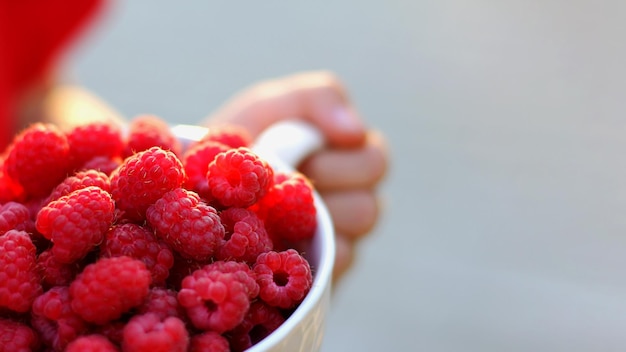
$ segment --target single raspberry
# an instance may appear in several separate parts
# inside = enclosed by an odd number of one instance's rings
[[[191,338],[189,350],[191,352],[230,352],[229,342],[227,338],[215,332],[211,331],[207,331],[200,334],[196,335]]]
[[[40,344],[38,336],[29,326],[9,319],[0,318],[0,352],[28,352],[37,350]]]
[[[270,306],[261,301],[255,301],[250,307],[243,321],[228,334],[230,334],[231,350],[236,352],[245,350],[251,347],[261,341],[279,327],[286,320],[278,308]]]
[[[255,203],[259,199],[265,195],[272,183],[273,179],[273,170],[266,161],[260,158],[249,149],[244,147],[233,149],[218,154],[209,165],[209,169],[207,177],[209,188],[214,199],[224,206],[229,207],[248,207]]]
[[[158,147],[153,147],[128,157],[120,167],[113,172],[110,179],[111,183],[111,193],[117,207],[125,212],[125,216],[135,220],[144,220],[146,209],[160,198],[167,192],[180,187],[183,183],[185,178],[184,169],[179,159],[172,152],[164,150]]]
[[[208,183],[207,176],[209,165],[214,159],[217,154],[229,150],[229,147],[221,143],[213,141],[204,141],[194,145],[185,152],[181,161],[183,163],[187,177],[188,177],[185,183],[185,188],[197,192],[203,199],[211,200],[211,194]]]
[[[145,301],[137,310],[138,314],[154,313],[162,319],[169,317],[177,317],[184,321],[185,314],[177,299],[177,292],[173,290],[158,287],[154,287],[150,291]]]
[[[37,270],[36,263],[36,249],[27,233],[22,231],[14,230],[10,230],[0,237],[0,307],[4,307],[16,312],[25,312],[29,311],[32,303],[37,296],[42,293],[41,279]]]
[[[241,126],[231,124],[227,125],[223,125],[215,125],[210,127],[206,135],[201,138],[200,143],[206,141],[212,141],[221,143],[231,148],[248,147],[252,144],[252,137],[249,131],[245,128]]]
[[[98,121],[89,123],[75,127],[67,133],[67,138],[70,150],[70,160],[75,167],[81,166],[86,162],[96,157],[108,157],[110,158],[120,156],[124,145],[120,127],[111,123]]]
[[[276,247],[283,241],[293,243],[312,238],[317,227],[316,212],[314,201],[312,185],[304,175],[297,173],[288,174],[284,173],[276,173],[274,183],[265,197],[251,208],[255,211],[264,222],[269,235]]]
[[[82,258],[91,250],[101,243],[107,230],[113,221],[115,205],[110,194],[98,187],[90,186],[85,188],[77,190],[50,203],[38,213],[36,223],[37,230],[54,243],[52,251],[57,260],[64,263],[72,263]]]
[[[37,265],[42,279],[42,283],[45,287],[62,286],[68,286],[74,280],[75,276],[80,272],[81,266],[79,262],[71,263],[65,263],[59,262],[53,254],[52,250],[48,249],[40,253],[37,259]]]
[[[178,294],[179,304],[184,307],[191,322],[197,328],[203,330],[210,330],[222,333],[235,327],[241,322],[250,305],[247,289],[235,275],[227,273],[222,273],[216,270],[199,269],[182,281],[182,287]]]
[[[96,186],[107,192],[110,192],[110,181],[108,175],[102,172],[95,170],[86,170],[84,171],[80,171],[64,179],[61,183],[56,186],[46,201],[46,204],[50,202],[58,199],[63,196],[67,195],[76,190],[88,187],[89,186]]]
[[[127,256],[141,260],[145,264],[147,269],[151,272],[153,285],[159,286],[164,284],[169,274],[169,270],[173,265],[174,261],[174,257],[172,252],[164,242],[158,240],[151,230],[145,227],[136,224],[129,223],[112,226],[107,232],[103,243],[100,247],[100,255],[103,257],[110,257]]]
[[[251,265],[255,262],[258,255],[273,249],[272,243],[270,239],[263,223],[254,212],[243,208],[228,208],[220,213],[220,218],[225,230],[225,239],[219,248],[216,257],[221,260],[235,260],[244,261]]]
[[[116,319],[133,307],[140,306],[149,293],[150,279],[150,273],[146,268],[144,263],[138,260],[127,257],[115,257],[113,258],[103,258],[87,266],[70,285],[71,304],[73,310],[81,316],[84,320],[101,325]]]
[[[6,170],[9,176],[20,184],[28,195],[34,197],[47,196],[53,188],[65,178],[70,171],[70,166],[68,161],[69,153],[69,146],[66,136],[56,127],[52,125],[36,123],[27,128],[15,137],[12,144],[9,148],[6,162]]]
[[[78,337],[78,338],[70,343],[66,348],[65,352],[119,352],[120,350],[109,340],[104,336],[97,334],[91,334]]]
[[[58,286],[52,288],[43,294],[36,298],[32,306],[32,315],[31,324],[39,333],[45,345],[59,351],[63,350],[68,344],[82,334],[87,331],[88,327],[87,323],[77,314],[72,310],[71,306],[69,288],[66,286]]]
[[[23,204],[15,202],[9,202],[0,206],[0,236],[10,230],[19,230],[28,232],[32,227],[30,213],[29,209]]]
[[[165,150],[169,150],[180,156],[182,148],[180,142],[174,135],[165,121],[158,117],[153,115],[141,115],[136,117],[130,122],[128,139],[125,147],[123,151],[123,156],[127,157],[135,153],[143,151],[156,146]]]
[[[127,324],[124,329],[122,348],[125,352],[142,352],[146,351],[159,352],[186,352],[189,344],[189,334],[181,320],[175,317],[168,317],[163,319],[155,314],[149,313],[147,314],[134,316]]]
[[[252,269],[246,263],[233,261],[216,261],[201,268],[206,272],[214,271],[231,274],[244,285],[248,293],[248,296],[251,300],[257,297],[259,293],[259,287],[256,281],[256,275]]]
[[[212,256],[220,242],[224,237],[224,228],[215,209],[201,201],[198,195],[194,192],[179,188],[166,193],[147,210],[146,218],[151,227],[155,229],[158,236],[166,242],[171,248],[184,257],[197,260],[207,260]]]
[[[113,171],[119,167],[122,163],[122,159],[119,157],[111,157],[97,156],[85,162],[79,169],[82,170],[95,170],[103,172],[107,175],[111,175]]]
[[[291,308],[297,305],[306,295],[310,289],[312,284],[312,274],[308,261],[293,249],[289,249],[281,252],[270,251],[259,255],[253,269],[257,276],[257,282],[260,287],[259,297],[265,302],[270,305],[285,309]]]

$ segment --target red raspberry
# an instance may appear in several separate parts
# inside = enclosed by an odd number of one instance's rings
[[[67,133],[67,138],[70,150],[70,157],[73,165],[77,167],[82,165],[95,157],[106,157],[110,158],[120,156],[124,145],[120,128],[112,123],[102,122],[92,122],[90,123],[75,127]]]
[[[38,123],[32,125],[17,135],[9,148],[7,158],[5,162],[8,175],[22,186],[27,194],[33,197],[47,196],[53,188],[65,178],[70,171],[69,158],[69,146],[66,136],[53,125],[42,124]]]
[[[241,148],[233,149],[218,154],[215,158],[209,165],[209,169],[207,177],[209,188],[214,199],[224,206],[229,207],[247,207],[253,204],[267,193],[273,179],[273,170],[269,165],[250,150],[242,146]]]
[[[196,335],[191,338],[190,347],[189,352],[230,352],[229,342],[227,338],[215,332],[211,331],[207,331],[200,334]]]
[[[162,198],[158,200],[148,208],[146,216],[148,222],[156,231],[157,235],[165,241],[169,246],[183,257],[202,261],[208,259],[212,256],[220,242],[224,237],[224,228],[215,209],[201,201],[196,193],[179,188],[164,194]]]
[[[259,292],[259,287],[256,281],[256,275],[246,263],[233,261],[216,261],[201,268],[206,271],[216,271],[223,273],[233,274],[235,278],[241,282],[247,290],[249,298],[252,299],[256,298]]]
[[[37,351],[40,344],[38,337],[34,331],[28,326],[24,324],[4,318],[0,318],[0,351],[5,352],[24,352]]]
[[[77,190],[50,203],[38,213],[36,222],[37,230],[54,243],[52,251],[57,260],[64,263],[72,263],[82,258],[102,241],[105,233],[113,221],[115,204],[107,192],[98,187],[91,186]]]
[[[104,336],[97,334],[92,334],[79,337],[68,345],[65,352],[119,352],[119,349],[110,341]]]
[[[274,179],[274,184],[270,189],[266,196],[257,203],[252,208],[264,222],[269,235],[276,247],[282,241],[293,243],[313,237],[317,226],[316,211],[313,195],[313,187],[304,175],[297,173],[290,174],[282,173],[277,173]]]
[[[124,329],[122,348],[125,352],[143,352],[147,351],[158,352],[186,352],[189,344],[189,334],[186,329],[184,323],[179,319],[175,317],[168,317],[163,319],[155,314],[149,313],[147,314],[134,316],[128,323]]]
[[[252,137],[247,129],[238,125],[215,125],[210,127],[206,135],[202,138],[200,142],[209,141],[219,142],[231,148],[248,147],[252,144]]]
[[[114,170],[119,167],[122,163],[122,159],[119,157],[109,157],[97,156],[85,162],[80,169],[85,170],[95,170],[103,172],[107,175],[111,175]]]
[[[40,253],[37,259],[37,264],[43,284],[48,287],[59,286],[69,286],[82,267],[78,262],[68,264],[60,262],[56,259],[51,250],[49,249]]]
[[[154,313],[162,319],[169,317],[177,317],[184,321],[185,314],[177,299],[177,292],[169,289],[154,287],[150,291],[145,301],[137,310],[138,314]]]
[[[0,207],[0,236],[10,230],[16,230],[27,231],[32,228],[29,208],[20,203],[14,202],[8,202],[1,206]]]
[[[65,286],[52,287],[53,288],[36,298],[32,306],[32,315],[31,324],[39,333],[45,345],[59,351],[63,350],[70,342],[86,331],[88,327],[85,321],[77,314],[72,310],[70,300],[69,288]]]
[[[80,171],[66,178],[58,185],[54,189],[46,201],[45,204],[58,199],[63,196],[67,195],[76,190],[88,187],[89,186],[96,186],[107,192],[110,192],[110,181],[108,175],[102,172],[95,170],[87,170],[83,171]]]
[[[42,293],[41,279],[37,270],[36,263],[36,249],[27,233],[22,231],[14,230],[10,230],[0,237],[0,307],[4,307],[17,312],[25,312],[29,311],[32,303],[37,296]]]
[[[257,276],[257,282],[260,287],[259,297],[265,302],[270,305],[286,309],[296,306],[306,295],[310,289],[312,284],[312,273],[308,262],[296,251],[292,249],[280,252],[271,251],[266,253],[260,254],[253,268]]]
[[[220,213],[220,218],[225,230],[225,240],[220,246],[217,253],[217,258],[221,260],[235,260],[244,261],[249,264],[253,264],[260,253],[266,252],[272,249],[272,243],[268,235],[263,223],[254,212],[241,208],[228,208]]]
[[[153,232],[142,226],[130,223],[112,226],[107,232],[103,243],[100,248],[101,257],[109,257],[128,256],[142,261],[151,273],[153,285],[163,285],[169,274],[169,269],[173,266],[174,260],[173,253],[165,243],[157,239]]]
[[[229,147],[221,143],[212,141],[204,141],[206,142],[201,142],[188,149],[183,156],[182,160],[188,180],[185,183],[185,188],[194,191],[205,199],[210,200],[211,198],[211,194],[208,183],[207,174],[209,165],[214,159],[217,154],[229,150]]]
[[[135,153],[143,151],[156,146],[165,150],[169,150],[179,156],[182,148],[179,140],[174,136],[166,122],[157,116],[151,115],[141,115],[136,117],[130,122],[129,129],[129,134],[127,144],[123,152],[123,156],[127,157]]]
[[[285,320],[278,308],[270,306],[261,301],[255,301],[251,306],[242,323],[230,332],[231,351],[243,351],[251,347],[261,341],[279,327]]]
[[[185,176],[183,167],[179,159],[172,152],[164,150],[158,147],[153,147],[128,157],[121,166],[113,172],[110,179],[111,183],[111,194],[118,208],[123,211],[129,219],[138,220],[144,220],[146,209],[160,198],[167,192],[180,187],[184,183]]]
[[[6,171],[5,162],[5,158],[0,156],[0,204],[5,203],[11,201],[19,201],[23,200],[24,196],[24,191],[21,185],[16,181],[11,178]]]
[[[84,320],[101,325],[116,319],[133,307],[140,306],[149,293],[150,279],[150,273],[141,261],[127,257],[116,257],[112,258],[103,258],[87,266],[70,285],[70,294],[72,298],[72,309],[81,316]]]
[[[202,330],[210,330],[222,333],[235,327],[241,322],[250,305],[250,300],[248,296],[248,290],[234,274],[222,273],[216,270],[199,269],[182,281],[182,287],[178,294],[179,304],[184,307],[190,320],[195,327]]]

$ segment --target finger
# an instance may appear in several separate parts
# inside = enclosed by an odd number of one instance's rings
[[[353,263],[355,258],[354,247],[354,243],[343,236],[337,234],[335,242],[335,246],[336,250],[335,255],[335,264],[333,268],[333,282],[336,282],[349,270]]]
[[[379,216],[379,203],[373,191],[365,190],[352,190],[354,191],[337,192],[321,195],[332,217],[336,232],[340,233],[350,240],[355,240],[363,236],[372,230],[376,224]]]
[[[243,125],[255,136],[274,123],[281,120],[297,118],[307,120],[319,128],[327,139],[328,144],[337,147],[351,147],[360,145],[365,139],[365,129],[361,120],[356,111],[349,101],[344,86],[333,73],[321,71],[298,74],[264,82],[255,85],[236,96],[209,118],[209,123],[229,123]]]
[[[355,149],[323,150],[314,154],[303,163],[299,169],[312,180],[316,188],[321,191],[367,188],[375,186],[385,175],[387,168],[387,148],[381,135],[373,132],[368,134],[367,139],[363,147]]]

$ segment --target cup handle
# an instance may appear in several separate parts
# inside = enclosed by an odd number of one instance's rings
[[[283,171],[287,171],[295,169],[300,162],[313,152],[321,148],[324,144],[324,138],[321,132],[311,124],[305,121],[295,120],[285,120],[275,123],[259,135],[252,146],[252,150],[276,168]],[[208,128],[200,126],[182,124],[173,126],[171,129],[174,135],[185,145],[195,141],[199,141],[208,131]]]

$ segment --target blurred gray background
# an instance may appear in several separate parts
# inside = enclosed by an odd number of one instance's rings
[[[385,215],[373,235],[361,244],[357,266],[336,289],[323,351],[625,351],[626,347],[626,121],[624,114],[626,98],[626,1],[395,0],[381,1],[192,1],[136,0],[113,2],[107,15],[69,59],[68,67],[73,76],[129,116],[144,112],[155,113],[173,122],[195,123],[240,89],[259,80],[311,69],[331,69],[343,79],[366,121],[387,135],[392,153],[392,169],[382,188],[385,199]]]

